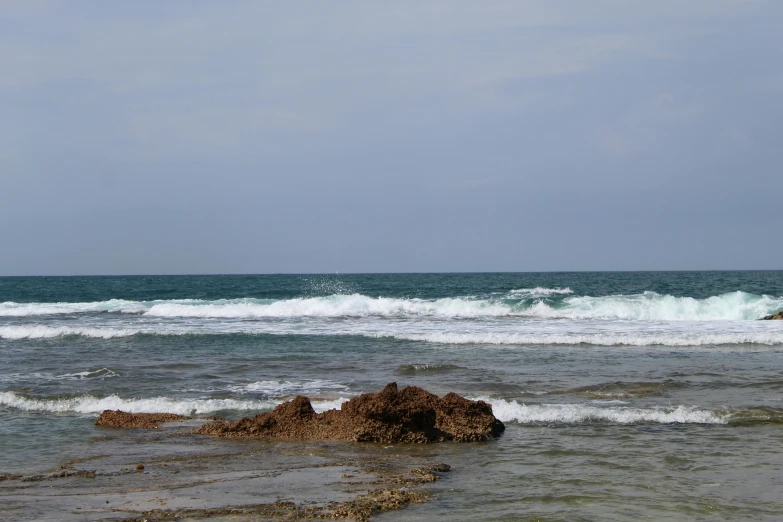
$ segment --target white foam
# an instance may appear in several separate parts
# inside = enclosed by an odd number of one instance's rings
[[[142,334],[164,335],[253,334],[284,335],[358,335],[375,338],[391,338],[403,340],[458,345],[534,345],[651,346],[687,347],[752,345],[761,346],[783,346],[783,330],[765,322],[748,323],[742,330],[735,325],[725,325],[718,329],[697,328],[694,324],[675,329],[672,323],[656,329],[644,329],[641,322],[618,325],[611,324],[586,324],[582,331],[558,331],[551,325],[531,323],[495,326],[455,324],[442,332],[435,328],[447,328],[445,324],[411,323],[380,324],[370,325],[362,323],[349,324],[297,325],[268,323],[250,324],[246,323],[222,324],[215,327],[208,325],[177,325],[177,329],[151,326],[143,329],[48,326],[37,325],[0,327],[0,338],[12,340],[39,339],[74,336],[101,339],[119,338]],[[288,387],[293,394],[301,383],[261,382],[237,387],[233,391],[273,391],[279,387]]]
[[[341,397],[333,400],[312,400],[311,404],[313,408],[317,413],[321,413],[328,410],[335,409],[340,409],[342,405],[350,399],[345,397]]]
[[[591,319],[612,319],[658,321],[677,321],[742,320],[757,319],[783,308],[783,298],[759,295],[738,291],[701,299],[658,294],[654,292],[646,292],[642,294],[605,296],[601,297],[577,296],[565,298],[562,303],[554,307],[542,301],[536,303],[529,309],[529,315],[546,318]]]
[[[0,375],[0,381],[5,382],[36,381],[69,380],[101,379],[111,378],[121,375],[107,368],[101,368],[96,370],[85,370],[85,371],[55,375],[51,373],[40,373],[40,372],[21,374],[20,373],[5,375]]]
[[[193,299],[151,301],[147,302],[116,300],[87,303],[0,303],[0,316],[29,316],[107,312],[141,314],[151,317],[192,318],[244,318],[355,317],[407,317],[428,316],[442,318],[524,316],[544,318],[641,320],[646,321],[676,321],[743,320],[756,319],[783,309],[783,297],[757,295],[739,291],[701,299],[663,295],[652,292],[631,295],[591,296],[568,296],[557,302],[545,302],[542,297],[573,294],[570,288],[537,288],[513,290],[503,296],[490,298],[460,297],[433,299],[373,297],[358,294],[277,300],[259,299],[224,299],[212,301]],[[509,304],[508,299],[535,299],[534,303]]]
[[[101,368],[96,370],[88,370],[60,375],[54,376],[55,379],[71,380],[100,379],[110,378],[119,376],[119,374],[107,368]]]
[[[499,316],[513,314],[514,310],[509,306],[499,302],[466,298],[448,298],[433,300],[388,298],[382,297],[374,298],[358,294],[310,298],[300,298],[268,302],[259,302],[255,300],[241,300],[185,303],[177,302],[157,302],[145,314],[149,316],[166,317],[242,318],[344,317],[391,316],[423,316],[456,317]]]
[[[107,409],[119,409],[131,413],[172,413],[184,415],[208,413],[223,410],[260,410],[272,408],[276,403],[269,401],[248,401],[232,399],[175,399],[164,397],[159,397],[144,399],[123,399],[116,395],[100,398],[87,395],[70,398],[52,399],[36,399],[20,396],[12,392],[0,392],[0,405],[27,411],[35,411],[59,413],[77,413],[90,414],[99,413]]]
[[[264,394],[270,397],[284,397],[294,395],[303,395],[307,396],[321,393],[325,391],[334,392],[335,390],[344,391],[348,390],[348,386],[333,381],[325,380],[301,381],[288,381],[269,380],[253,382],[249,384],[230,387],[231,391],[242,393],[246,393],[251,392]]]
[[[40,339],[73,336],[108,339],[119,337],[126,337],[144,333],[141,329],[109,328],[79,327],[31,325],[19,326],[8,326],[0,327],[0,338],[12,340],[27,339]]]
[[[164,397],[124,399],[116,395],[100,398],[88,395],[56,399],[41,399],[24,397],[12,392],[0,392],[0,406],[27,411],[61,413],[98,414],[107,409],[119,409],[131,413],[171,413],[183,415],[205,414],[224,410],[247,411],[260,411],[272,409],[283,401],[265,400],[211,399],[202,398],[190,399],[179,399]],[[313,409],[319,412],[339,407],[349,399],[341,397],[333,400],[312,401]]]
[[[543,297],[553,295],[563,295],[572,294],[573,292],[569,287],[563,288],[551,288],[538,287],[534,288],[527,288],[511,290],[509,293],[515,296],[532,297]]]
[[[26,303],[6,302],[0,303],[0,316],[15,317],[70,314],[104,312],[131,313],[141,313],[148,308],[141,302],[113,299],[108,301],[92,302],[80,302],[70,303],[66,302],[50,303]]]
[[[693,407],[679,406],[675,408],[602,407],[582,404],[535,404],[531,405],[521,404],[515,400],[511,401],[482,397],[478,398],[491,405],[495,416],[503,422],[525,424],[537,423],[554,424],[575,424],[589,422],[606,422],[618,424],[652,423],[667,424],[727,424],[728,415],[719,415],[714,412]]]
[[[459,369],[459,366],[451,364],[405,364],[398,367],[398,370],[411,371],[429,371],[450,370]]]

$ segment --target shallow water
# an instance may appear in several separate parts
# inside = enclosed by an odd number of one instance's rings
[[[264,411],[299,393],[313,397],[317,409],[328,409],[361,392],[376,391],[390,381],[487,400],[509,429],[498,441],[477,445],[442,445],[404,450],[430,453],[453,466],[455,471],[436,484],[432,502],[381,517],[422,520],[448,510],[455,519],[656,519],[713,518],[774,519],[783,508],[780,504],[783,424],[783,322],[755,320],[783,308],[783,272],[690,272],[680,273],[472,274],[317,276],[232,276],[77,278],[0,278],[0,471],[36,472],[83,454],[92,439],[105,435],[92,423],[103,408],[235,416]]]

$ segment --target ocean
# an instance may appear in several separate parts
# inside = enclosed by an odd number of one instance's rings
[[[432,444],[421,450],[451,465],[454,470],[432,486],[431,501],[378,517],[391,520],[476,520],[781,519],[783,507],[783,322],[757,320],[783,308],[783,271],[655,272],[53,277],[2,277],[0,288],[0,473],[38,473],[87,454],[89,445],[110,432],[93,424],[103,409],[239,417],[266,411],[297,395],[310,396],[317,411],[332,408],[361,393],[377,391],[390,382],[420,386],[437,394],[452,392],[488,402],[508,429],[498,440],[480,444]]]

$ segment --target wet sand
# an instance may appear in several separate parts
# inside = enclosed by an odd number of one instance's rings
[[[35,475],[0,474],[0,518],[4,520],[158,520],[195,519],[240,521],[285,519],[308,520],[331,518],[365,520],[382,511],[402,508],[425,501],[431,494],[427,487],[447,471],[448,467],[427,457],[392,446],[338,442],[285,442],[270,440],[227,440],[190,434],[203,420],[166,423],[154,431],[99,428],[106,435],[92,440],[83,457],[60,465],[48,472]]]

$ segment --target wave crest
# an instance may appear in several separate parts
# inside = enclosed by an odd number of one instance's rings
[[[306,317],[334,318],[345,317],[407,317],[426,316],[440,318],[471,318],[515,316],[537,318],[594,319],[656,321],[675,321],[740,320],[756,319],[783,309],[783,297],[752,294],[740,291],[700,299],[645,292],[641,294],[599,296],[575,296],[570,288],[535,288],[512,290],[506,294],[480,298],[468,296],[432,299],[376,297],[357,294],[275,300],[263,299],[224,299],[212,301],[193,299],[140,302],[117,300],[88,303],[0,303],[0,316],[16,317],[67,314],[102,313],[141,314],[152,317],[235,318],[280,319]]]
[[[70,303],[66,302],[50,303],[27,303],[5,302],[0,303],[0,317],[17,317],[72,314],[105,312],[124,313],[132,313],[136,314],[144,312],[147,308],[142,302],[113,299],[108,301],[90,302],[80,302]]]
[[[334,295],[326,297],[299,298],[268,302],[249,300],[188,303],[156,303],[144,315],[163,317],[252,318],[340,317],[393,316],[428,316],[451,317],[501,316],[514,314],[513,307],[499,301],[464,298],[444,298],[435,300],[370,297],[359,294],[350,295]]]
[[[758,319],[777,309],[783,308],[783,298],[776,298],[766,295],[757,295],[739,291],[701,299],[658,294],[654,292],[646,292],[642,294],[605,296],[601,297],[583,296],[567,297],[558,307],[539,301],[530,307],[530,315],[545,318],[588,319],[611,319],[653,321],[674,321],[737,320]]]
[[[551,288],[538,287],[534,288],[527,288],[511,290],[509,294],[514,296],[525,297],[542,297],[554,295],[563,295],[572,294],[573,292],[570,287],[562,288]]]
[[[101,398],[89,395],[85,395],[68,398],[35,398],[27,397],[11,392],[0,392],[0,406],[26,411],[57,413],[99,414],[106,409],[114,410],[118,409],[131,413],[172,413],[182,415],[199,415],[222,411],[259,411],[270,410],[283,401],[265,400],[212,399],[206,398],[180,399],[165,397],[141,398],[123,398],[113,395]],[[340,398],[332,400],[312,400],[313,408],[318,412],[340,407],[347,399]]]
[[[347,392],[348,386],[329,380],[319,380],[299,382],[287,381],[268,380],[266,381],[259,381],[244,385],[233,386],[229,388],[231,391],[242,394],[249,393],[260,393],[270,397],[286,397],[294,395],[302,395],[309,396],[315,394],[322,394],[325,392]]]
[[[514,400],[510,401],[499,399],[479,398],[491,405],[495,416],[504,422],[523,424],[576,424],[590,422],[605,422],[619,424],[655,423],[660,424],[727,424],[730,417],[706,410],[683,406],[671,408],[600,407],[581,404],[539,404],[531,405],[521,404]]]
[[[0,338],[11,340],[34,339],[46,339],[62,337],[76,336],[90,338],[110,339],[120,337],[127,337],[144,333],[141,329],[136,329],[101,328],[89,327],[43,326],[45,325],[26,325],[22,326],[8,326],[0,327]],[[156,332],[164,335],[168,332]]]

